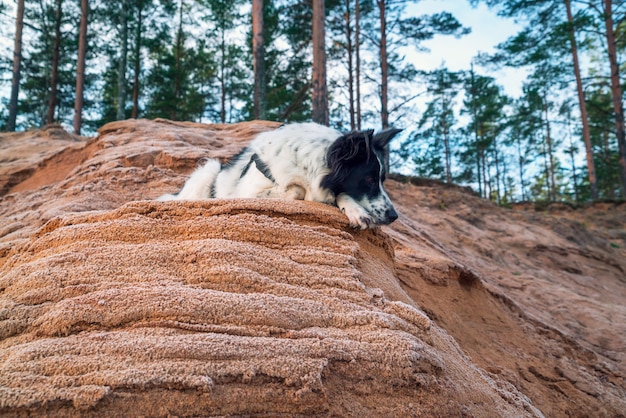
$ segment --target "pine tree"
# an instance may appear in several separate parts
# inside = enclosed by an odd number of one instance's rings
[[[139,117],[139,102],[141,87],[142,54],[144,38],[145,17],[144,16],[147,7],[152,6],[150,1],[147,5],[145,0],[136,0],[135,17],[135,26],[133,44],[133,80],[132,101],[131,118],[135,119]]]
[[[94,8],[94,19],[99,31],[107,31],[117,34],[110,44],[99,43],[97,53],[106,60],[106,68],[100,76],[104,89],[98,94],[101,98],[99,112],[101,117],[98,123],[102,125],[111,121],[128,117],[137,118],[144,115],[144,106],[149,100],[147,92],[156,87],[145,84],[148,82],[146,71],[155,65],[162,51],[171,45],[175,29],[171,27],[171,22],[176,21],[175,16],[180,2],[173,0],[125,0],[126,8],[123,19],[120,10],[120,2],[99,2]],[[120,42],[123,37],[121,32],[126,32],[126,42]],[[129,114],[129,99],[132,104]],[[127,82],[131,79],[130,74],[132,74],[132,83]],[[123,43],[127,44],[124,52]],[[127,61],[124,66],[122,60]]]
[[[606,83],[593,85],[588,89],[586,97],[589,112],[590,132],[598,178],[598,186],[600,198],[615,199],[619,194],[620,186],[619,163],[619,154],[616,143],[613,139],[614,131],[614,124],[611,92]]]
[[[231,35],[243,18],[240,8],[242,0],[202,0],[201,2],[209,11],[206,19],[212,26],[207,35],[207,43],[209,47],[217,49],[217,74],[216,97],[220,98],[217,112],[217,120],[222,123],[230,122],[241,119],[244,105],[242,89],[251,94],[253,89],[248,89],[249,79],[244,62],[244,48],[239,44],[230,41]],[[210,110],[209,118],[214,119],[214,111]]]
[[[355,8],[355,41],[354,45],[355,49],[355,78],[354,83],[355,89],[356,113],[355,117],[356,121],[356,129],[361,131],[361,122],[362,118],[361,113],[361,61],[360,57],[361,45],[361,11],[360,0],[354,0]]]
[[[561,66],[560,76],[573,73],[576,84],[575,90],[577,95],[582,129],[582,137],[585,147],[588,181],[591,199],[598,199],[598,183],[591,141],[589,124],[586,106],[585,93],[579,60],[579,49],[575,32],[583,30],[589,32],[590,27],[588,18],[583,11],[577,14],[573,12],[571,0],[566,0],[555,2],[516,0],[484,0],[488,5],[500,7],[499,14],[503,16],[521,18],[526,21],[527,25],[523,32],[508,41],[509,47],[517,42],[523,44],[525,48],[514,51],[509,63],[516,62],[512,65],[536,65],[539,61],[550,62],[552,66]],[[479,3],[475,0],[471,3]]]
[[[559,115],[562,117],[567,128],[568,146],[563,150],[565,154],[567,154],[569,158],[570,168],[565,170],[571,172],[571,182],[567,182],[572,186],[567,188],[567,194],[566,198],[571,201],[573,195],[573,201],[577,204],[581,202],[580,193],[581,189],[579,176],[580,176],[576,161],[576,156],[578,153],[578,148],[574,142],[572,124],[574,117],[572,113],[572,105],[568,102],[563,102],[559,111]]]
[[[153,54],[156,61],[149,73],[145,83],[147,92],[146,117],[151,118],[167,118],[173,120],[184,120],[199,121],[203,118],[207,104],[207,99],[210,95],[206,90],[205,86],[211,84],[215,76],[215,68],[211,65],[215,60],[215,56],[208,51],[205,42],[198,40],[195,48],[187,47],[188,35],[185,30],[185,20],[189,11],[185,8],[185,4],[182,0],[178,3],[176,32],[173,37],[168,35],[153,46]]]
[[[497,85],[492,77],[477,75],[473,70],[465,77],[464,84],[465,90],[464,109],[470,120],[468,125],[465,129],[465,141],[461,144],[463,148],[460,153],[460,163],[464,165],[462,178],[469,182],[475,182],[482,197],[498,201],[502,198],[503,182],[506,178],[506,165],[498,143],[500,135],[506,127],[505,120],[506,115],[503,110],[510,100],[502,92],[501,86]]]
[[[312,84],[313,88],[312,97],[312,117],[313,121],[324,125],[329,125],[328,96],[326,74],[325,22],[326,16],[324,0],[312,0],[313,7],[312,22],[313,69]]]
[[[535,90],[527,84],[523,86],[523,92],[522,97],[518,98],[513,104],[513,110],[511,116],[508,120],[509,136],[508,141],[504,142],[509,146],[513,147],[517,162],[517,172],[522,202],[528,200],[530,197],[528,189],[530,181],[527,177],[527,171],[529,166],[534,160],[535,153],[542,130],[542,123],[541,102]]]
[[[118,15],[119,19],[118,30],[120,49],[119,48],[117,82],[116,119],[121,120],[126,118],[126,101],[127,97],[126,92],[126,78],[128,54],[128,17],[130,10],[128,6],[128,0],[121,0],[119,3]]]
[[[302,121],[311,120],[312,112],[311,76],[312,62],[310,52],[312,36],[312,10],[310,1],[304,0],[296,0],[279,5],[266,1],[267,6],[264,13],[265,33],[268,39],[266,53],[267,101],[267,107],[268,119],[280,121]]]
[[[46,123],[51,125],[55,120],[55,112],[58,100],[57,95],[59,80],[59,72],[61,48],[61,39],[62,35],[61,30],[63,6],[63,0],[55,0],[54,17],[54,32],[52,52],[52,58],[49,95],[47,112]]]
[[[619,64],[617,54],[617,40],[616,38],[617,26],[614,20],[613,0],[603,0],[602,8],[597,12],[602,16],[605,26],[606,45],[608,54],[608,59],[610,70],[610,78],[613,108],[615,123],[615,134],[618,146],[621,187],[621,194],[622,198],[626,198],[626,128],[625,123],[621,81]],[[595,7],[593,3],[589,3],[591,7]]]
[[[85,72],[87,45],[87,33],[89,6],[88,0],[81,0],[81,9],[80,28],[78,50],[78,54],[75,98],[74,113],[74,121],[73,125],[75,134],[80,135],[82,127],[82,115],[84,103]]]
[[[389,107],[388,102],[389,94],[388,90],[389,78],[389,55],[387,45],[388,41],[387,26],[387,4],[385,0],[376,0],[376,4],[378,8],[379,16],[379,23],[380,35],[378,43],[378,47],[380,64],[380,104],[381,126],[383,130],[389,128]],[[388,161],[386,165],[388,168]]]
[[[566,9],[567,25],[572,53],[572,62],[575,79],[582,126],[582,135],[586,152],[588,178],[591,198],[593,200],[597,200],[599,196],[598,192],[597,179],[590,134],[589,121],[585,99],[585,94],[579,60],[578,47],[576,39],[576,23],[572,11],[570,0],[564,0],[564,4]],[[572,152],[571,156],[573,160],[573,150],[577,149],[573,144],[569,147]],[[578,192],[576,190],[576,201],[578,202]],[[575,191],[578,186],[575,184]]]
[[[445,12],[415,17],[405,17],[406,1],[393,2],[388,0],[376,0],[377,20],[367,20],[366,28],[368,35],[368,40],[375,50],[378,56],[378,70],[379,75],[376,79],[378,96],[380,104],[380,116],[381,126],[384,130],[391,125],[391,119],[394,113],[398,113],[415,99],[419,94],[413,93],[412,89],[402,88],[402,84],[413,83],[417,74],[415,68],[403,60],[402,47],[410,46],[419,47],[423,41],[431,39],[437,34],[459,36],[469,33],[469,29],[462,26],[452,14]]]
[[[25,21],[29,22],[30,41],[24,48],[21,89],[23,98],[18,103],[18,111],[22,118],[23,128],[38,127],[50,122],[70,123],[73,113],[76,70],[77,37],[79,17],[78,4],[66,3],[56,0],[52,2],[41,0],[25,4]],[[59,4],[63,9],[59,12]]]
[[[335,119],[339,121],[338,127],[343,128],[341,121],[349,121],[349,126],[351,130],[357,129],[357,112],[356,95],[357,87],[355,61],[357,47],[354,33],[356,22],[353,11],[353,4],[351,0],[342,0],[335,8],[330,11],[327,25],[331,38],[331,44],[328,51],[329,66],[334,69],[329,76],[329,90],[334,90],[340,92],[333,97],[334,108],[330,112],[336,114]]]
[[[414,164],[416,175],[436,178],[451,183],[453,179],[452,166],[452,157],[455,152],[454,147],[455,131],[457,122],[455,114],[455,99],[462,81],[460,75],[442,67],[426,75],[426,87],[430,94],[431,98],[417,126],[417,130],[413,138],[403,144],[400,151],[400,156]]]
[[[253,22],[253,26],[247,35],[247,48],[243,48],[241,58],[242,62],[241,71],[251,70],[254,77],[251,97],[246,97],[247,88],[243,86],[242,97],[243,106],[240,111],[242,119],[262,119],[275,120],[273,93],[272,82],[276,68],[277,62],[283,54],[276,45],[276,38],[280,36],[278,11],[273,0],[258,1],[261,10],[252,10],[250,18]],[[258,56],[260,65],[257,65],[255,55],[255,33],[259,34],[259,30],[262,37],[262,59]],[[262,22],[262,28],[254,27],[256,19],[258,23]],[[255,13],[261,13],[262,17],[255,17]]]
[[[264,13],[263,0],[252,0],[252,28],[253,32],[252,37],[253,39],[252,44],[253,66],[254,78],[253,113],[254,119],[264,119],[266,115],[265,109],[266,105],[265,88],[266,88],[265,65],[264,27],[263,18]]]
[[[22,35],[24,23],[24,0],[18,0],[16,12],[15,35],[14,41],[13,60],[12,77],[11,94],[9,104],[9,112],[7,124],[7,131],[11,132],[16,130],[16,120],[18,108],[18,98],[20,85],[22,62]]]

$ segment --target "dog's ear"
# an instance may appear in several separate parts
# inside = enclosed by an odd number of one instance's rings
[[[382,149],[386,147],[389,143],[398,133],[402,132],[402,129],[391,128],[378,133],[373,137],[373,144],[377,147]]]
[[[343,183],[351,172],[350,168],[370,158],[372,151],[372,142],[373,130],[358,132],[353,132],[343,135],[335,140],[328,149],[326,157],[328,167],[330,171],[321,181],[320,186],[330,190],[336,194],[343,192]]]
[[[369,131],[356,132],[352,132],[339,137],[331,146],[328,152],[329,166],[334,166],[338,163],[342,163],[357,160],[366,159],[369,155],[373,130],[367,130]]]

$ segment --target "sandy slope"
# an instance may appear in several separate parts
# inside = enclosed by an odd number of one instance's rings
[[[500,209],[459,189],[389,180],[389,190],[402,216],[392,227],[363,232],[351,231],[339,210],[321,204],[262,200],[158,203],[149,200],[177,189],[202,157],[229,158],[259,132],[277,127],[270,122],[212,125],[141,120],[108,124],[95,139],[75,138],[54,126],[42,131],[0,136],[0,413],[8,415],[125,416],[203,415],[468,416],[620,416],[626,409],[625,357],[626,325],[626,206],[605,204],[574,212],[562,207],[546,212]]]
[[[569,219],[558,213],[504,210],[455,188],[425,187],[391,183],[392,195],[404,210],[401,219],[389,232],[394,241],[399,279],[409,294],[435,321],[452,335],[477,365],[509,381],[531,398],[536,406],[547,416],[623,416],[626,363],[626,236],[626,204],[611,205],[608,212],[613,219],[611,230]],[[580,220],[598,208],[581,209]],[[568,218],[577,218],[568,212]]]

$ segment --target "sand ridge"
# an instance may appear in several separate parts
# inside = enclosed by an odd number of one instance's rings
[[[3,159],[17,162],[3,170],[14,183],[3,191],[0,206],[0,410],[3,415],[109,416],[302,416],[554,416],[579,415],[618,416],[626,407],[620,341],[623,329],[608,326],[605,318],[622,316],[619,306],[599,304],[604,287],[620,297],[621,248],[604,251],[605,226],[597,230],[596,241],[567,240],[581,235],[575,219],[546,220],[526,211],[506,212],[458,190],[390,181],[388,189],[402,216],[393,226],[371,231],[352,231],[338,209],[317,203],[251,199],[196,202],[154,202],[161,193],[176,191],[203,158],[229,159],[257,133],[278,127],[276,123],[256,121],[233,125],[210,125],[165,121],[130,120],[104,125],[95,139],[67,138],[39,159],[23,160],[29,149],[46,140],[45,130],[1,136]],[[570,281],[579,272],[597,276],[596,295],[580,293],[581,280]],[[587,304],[579,314],[552,305],[551,295]],[[601,343],[593,323],[569,329],[565,320],[576,317],[583,322],[594,317],[608,341]],[[622,229],[617,225],[606,235],[617,244]],[[522,283],[531,280],[541,288],[535,291]],[[31,170],[18,179],[13,172]]]

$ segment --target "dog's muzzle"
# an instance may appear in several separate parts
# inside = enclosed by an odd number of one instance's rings
[[[393,207],[388,209],[387,210],[385,214],[385,224],[389,224],[393,222],[397,219],[398,219],[398,214],[394,208]]]

